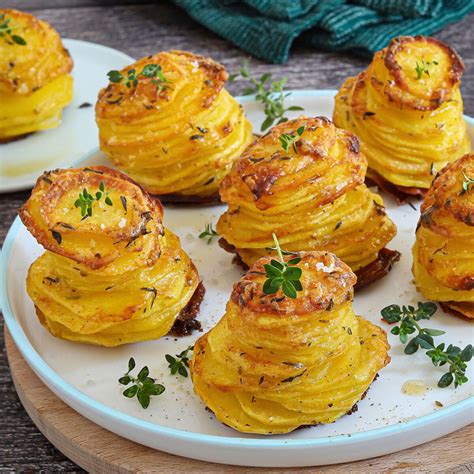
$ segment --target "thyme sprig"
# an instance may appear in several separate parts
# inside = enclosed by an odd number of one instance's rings
[[[287,262],[284,261],[283,254],[276,236],[274,233],[272,235],[279,260],[272,259],[270,264],[265,264],[264,267],[266,274],[267,280],[265,281],[262,289],[264,294],[276,294],[281,287],[283,293],[290,298],[297,298],[297,292],[303,290],[303,288],[300,280],[302,273],[302,269],[296,266],[301,260],[300,256],[291,259]]]
[[[256,100],[262,103],[264,107],[265,119],[261,125],[261,131],[264,131],[270,127],[276,122],[278,124],[289,120],[285,115],[287,111],[299,111],[304,110],[303,107],[295,106],[285,107],[285,99],[292,93],[284,93],[283,89],[287,81],[287,77],[283,77],[280,81],[272,81],[272,74],[268,73],[263,74],[259,80],[252,76],[248,67],[250,62],[245,61],[243,65],[239,70],[239,73],[231,76],[231,80],[234,80],[236,77],[241,76],[252,84],[243,91],[243,95],[247,95],[256,94]]]
[[[191,345],[180,353],[173,356],[169,354],[165,354],[165,358],[169,365],[171,375],[175,375],[177,373],[184,377],[188,377],[189,359],[190,361],[191,356],[188,356],[188,353],[193,351],[194,347],[195,346]]]
[[[107,73],[110,82],[119,83],[125,80],[125,85],[129,88],[137,86],[139,77],[153,78],[151,82],[156,86],[158,93],[170,87],[166,84],[170,82],[164,75],[161,66],[157,64],[148,64],[143,67],[141,72],[137,74],[135,67],[127,71],[127,75],[125,77],[119,70],[112,70]]]
[[[305,126],[303,125],[297,129],[296,133],[294,133],[288,134],[284,133],[279,137],[280,143],[286,154],[287,153],[288,153],[289,148],[292,147],[296,154],[297,152],[296,143],[305,131]]]
[[[218,234],[215,229],[214,231],[213,224],[211,223],[206,223],[205,226],[204,231],[203,231],[199,234],[199,238],[202,239],[207,239],[207,244],[209,245],[212,241],[214,237],[218,236]]]
[[[470,187],[473,187],[474,185],[474,178],[469,177],[464,171],[463,169],[461,172],[463,176],[462,187],[462,189],[460,193],[461,196],[467,192],[469,191]]]
[[[130,373],[136,366],[134,358],[130,358],[128,364],[128,371],[118,380],[120,384],[125,385],[134,384],[123,391],[123,396],[129,398],[137,397],[139,404],[145,409],[150,405],[150,396],[156,396],[160,395],[165,391],[165,387],[163,385],[155,383],[155,379],[149,377],[149,370],[147,366],[145,366],[141,369],[136,377],[132,376]]]
[[[430,77],[430,73],[429,68],[432,64],[437,65],[438,65],[438,62],[436,61],[429,62],[422,59],[420,64],[417,60],[415,70],[417,74],[417,80],[421,79],[424,72],[429,78]]]
[[[105,191],[105,185],[103,181],[101,181],[99,187],[99,191],[96,192],[94,196],[88,192],[87,188],[84,188],[82,192],[79,195],[78,199],[75,201],[74,206],[81,209],[81,215],[83,219],[87,218],[92,216],[92,206],[94,202],[99,202],[104,196],[104,200],[107,205],[112,206],[113,203],[109,196],[109,192]]]
[[[0,14],[0,37],[4,39],[8,44],[15,44],[23,46],[27,44],[26,40],[22,37],[16,34],[12,34],[13,31],[20,28],[17,26],[11,26],[11,19],[7,18],[5,14]]]
[[[423,303],[418,301],[418,307],[416,308],[410,305],[406,306],[391,305],[383,308],[381,312],[383,320],[392,323],[400,323],[399,325],[392,328],[391,333],[399,336],[400,341],[406,345],[404,351],[407,354],[413,354],[417,352],[419,348],[427,350],[426,356],[430,358],[434,366],[441,366],[449,364],[448,372],[442,375],[438,382],[438,387],[445,388],[454,383],[455,388],[469,381],[465,374],[468,362],[472,359],[473,353],[473,347],[469,344],[463,349],[449,344],[445,351],[445,343],[435,346],[433,337],[445,334],[445,331],[427,328],[422,328],[417,322],[423,319],[429,320],[436,311],[438,307],[433,303],[429,302]],[[416,332],[417,334],[408,341],[408,336]]]

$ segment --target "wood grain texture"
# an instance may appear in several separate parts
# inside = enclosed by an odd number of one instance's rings
[[[53,24],[63,36],[100,43],[117,48],[137,57],[167,49],[183,49],[210,56],[220,61],[233,73],[248,55],[193,21],[180,9],[164,1],[104,0],[8,0],[0,4],[26,9]],[[4,349],[3,333],[0,329],[0,417],[1,421],[0,438],[0,471],[37,470],[57,471],[64,470],[71,472],[78,468],[50,445],[36,428],[23,409],[13,387]],[[323,52],[302,46],[296,42],[292,50],[290,59],[286,65],[270,65],[257,60],[252,61],[251,68],[255,73],[271,72],[275,77],[288,76],[288,88],[300,89],[317,88],[338,88],[348,75],[354,75],[366,66],[367,61],[348,53],[342,54]],[[466,67],[462,88],[466,115],[474,116],[474,55],[471,50],[474,42],[473,14],[456,24],[451,25],[435,36],[453,45],[462,56]],[[0,242],[4,241],[5,235],[21,204],[28,198],[28,191],[0,195]],[[234,95],[241,90],[242,84],[238,81],[229,88]],[[428,445],[418,448],[421,457]],[[459,472],[467,472],[461,467]]]
[[[220,465],[183,458],[150,449],[119,437],[97,426],[70,408],[49,391],[32,371],[23,359],[6,330],[5,336],[8,359],[16,389],[27,412],[46,437],[64,453],[89,472],[103,473],[110,472],[129,473],[146,471],[150,473],[167,472],[276,472],[275,469],[247,468]],[[459,472],[474,466],[474,455],[472,449],[474,441],[474,424],[457,432],[430,443],[387,456],[351,463],[313,468],[305,468],[285,469],[285,472],[325,472],[342,473],[391,472],[406,473],[415,471],[420,472]]]

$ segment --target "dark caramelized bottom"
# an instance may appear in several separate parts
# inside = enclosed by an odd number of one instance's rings
[[[458,302],[450,301],[448,302],[441,302],[439,303],[443,310],[456,316],[466,318],[471,320],[474,319],[474,303],[468,302]]]
[[[371,186],[376,185],[381,189],[394,197],[399,205],[403,204],[407,202],[408,198],[412,197],[422,199],[427,191],[427,189],[412,187],[407,187],[396,185],[388,181],[380,175],[373,171],[371,171],[372,175],[370,177],[366,176],[365,182],[367,186]]]
[[[0,138],[0,145],[3,144],[5,144],[17,141],[25,138],[34,133],[36,132],[31,132],[25,134],[14,136],[6,138]]]
[[[191,298],[186,306],[182,309],[169,332],[169,335],[180,337],[191,334],[195,330],[201,330],[201,323],[196,318],[205,293],[204,283],[200,282]]]
[[[357,290],[369,285],[374,282],[380,279],[389,273],[395,263],[400,260],[401,254],[397,251],[383,248],[379,251],[377,259],[355,272],[357,278],[357,282],[354,288]]]
[[[203,205],[220,204],[221,202],[220,197],[218,191],[217,193],[207,196],[197,196],[189,195],[189,196],[177,194],[151,195],[153,197],[158,199],[163,203],[180,205],[178,204],[195,205]]]

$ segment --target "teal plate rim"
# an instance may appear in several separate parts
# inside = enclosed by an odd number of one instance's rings
[[[22,224],[17,215],[10,228],[3,244],[0,267],[1,280],[0,295],[0,304],[6,324],[14,341],[24,358],[37,375],[49,385],[56,388],[58,392],[66,393],[73,399],[91,412],[104,416],[109,420],[119,420],[123,424],[152,434],[165,436],[171,440],[205,444],[211,446],[233,447],[254,449],[259,448],[280,448],[290,446],[294,448],[319,448],[330,445],[343,447],[345,445],[393,435],[417,429],[424,425],[429,423],[442,421],[474,407],[474,395],[450,406],[412,420],[384,427],[356,433],[337,435],[322,438],[304,439],[281,439],[283,435],[270,439],[236,437],[202,434],[163,426],[136,418],[109,407],[84,394],[60,377],[44,360],[31,344],[12,310],[8,296],[7,271],[13,244]],[[288,91],[294,96],[335,96],[337,90],[294,90]],[[235,97],[241,104],[254,100],[254,96]],[[76,162],[73,166],[77,165],[97,152],[97,150],[88,153]],[[474,128],[474,119],[464,115],[467,124]]]

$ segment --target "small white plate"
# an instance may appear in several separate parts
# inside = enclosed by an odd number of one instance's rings
[[[170,375],[164,355],[178,353],[192,343],[200,334],[178,339],[166,337],[160,340],[111,348],[96,347],[64,341],[53,337],[40,325],[25,289],[25,278],[29,266],[43,251],[17,218],[7,236],[3,250],[1,295],[6,323],[24,358],[49,388],[70,406],[99,425],[126,438],[157,449],[179,455],[209,461],[240,465],[280,467],[318,465],[351,461],[378,456],[424,443],[458,429],[473,421],[473,399],[471,395],[474,377],[473,363],[468,374],[470,382],[458,388],[438,389],[437,382],[443,371],[434,367],[423,352],[408,356],[395,336],[389,334],[392,362],[380,372],[380,377],[371,387],[366,398],[358,404],[359,411],[330,424],[299,430],[289,434],[270,437],[241,434],[221,424],[208,411],[194,394],[191,380]],[[182,244],[197,265],[207,290],[199,316],[206,331],[215,325],[222,315],[233,284],[243,273],[231,263],[232,257],[218,246],[216,241],[209,245],[197,237],[207,222],[216,222],[226,206],[211,206],[202,208],[166,207],[165,224],[180,236]],[[397,207],[391,199],[384,195],[388,213],[398,226],[398,234],[388,247],[402,252],[402,259],[386,277],[357,294],[354,304],[357,313],[389,330],[380,318],[380,310],[389,304],[414,304],[425,299],[415,291],[411,273],[411,250],[419,211],[407,206]],[[124,398],[117,380],[124,373],[130,356],[135,358],[138,366],[149,365],[152,376],[167,387],[164,395],[153,398],[148,409],[144,411],[136,401]],[[470,322],[445,314],[439,309],[429,326],[445,330],[447,334],[436,339],[464,346],[472,341],[473,332]],[[334,91],[296,91],[287,99],[290,104],[304,106],[306,115],[332,115]],[[263,117],[260,107],[251,97],[241,99],[249,118],[257,131]],[[423,396],[409,396],[402,393],[402,385],[409,379],[422,380],[429,388]],[[105,156],[95,151],[76,165],[107,164]],[[466,118],[472,139],[474,137],[474,120]]]
[[[107,85],[107,72],[113,69],[121,69],[135,60],[131,57],[117,50],[97,44],[71,39],[63,39],[64,44],[71,54],[74,64],[72,75],[74,79],[74,90],[72,102],[63,111],[62,123],[58,128],[37,132],[17,141],[5,144],[0,144],[0,193],[9,192],[32,188],[37,178],[44,170],[70,166],[77,159],[98,146],[98,133],[95,121],[94,108],[98,92],[103,87]],[[89,107],[79,108],[84,103],[90,103]]]

